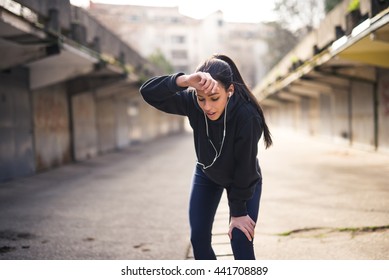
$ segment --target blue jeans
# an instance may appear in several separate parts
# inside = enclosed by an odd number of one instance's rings
[[[192,183],[192,188],[189,207],[189,216],[191,231],[191,242],[195,259],[210,260],[215,260],[216,256],[211,246],[212,238],[212,228],[216,211],[223,193],[224,187],[216,184],[207,177],[200,166],[196,165]],[[232,235],[231,245],[235,260],[254,260],[255,256],[254,252],[253,241],[249,241],[245,235],[241,230],[233,228]],[[262,180],[258,181],[254,195],[247,203],[248,215],[257,223],[262,186]],[[226,224],[226,230],[228,229]]]

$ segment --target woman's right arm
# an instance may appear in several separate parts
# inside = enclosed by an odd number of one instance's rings
[[[145,101],[159,110],[169,113],[183,115],[188,115],[188,110],[191,102],[193,105],[193,97],[186,89],[189,87],[202,91],[205,93],[210,93],[217,90],[218,85],[217,81],[212,78],[209,73],[197,72],[192,74],[186,75],[183,73],[179,73],[166,76],[158,76],[150,79],[141,86],[140,91]]]
[[[188,106],[191,98],[190,94],[186,91],[187,87],[177,85],[176,80],[179,77],[185,75],[182,73],[178,73],[173,75],[161,76],[157,76],[150,79],[143,84],[140,88],[140,92],[145,101],[152,106],[158,109],[167,113],[182,115],[188,115]]]

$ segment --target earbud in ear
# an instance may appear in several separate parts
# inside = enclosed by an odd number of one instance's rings
[[[232,92],[229,92],[229,96],[228,94],[229,98],[232,96]]]

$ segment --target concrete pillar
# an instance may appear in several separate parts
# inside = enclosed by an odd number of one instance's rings
[[[85,26],[79,23],[72,23],[71,26],[71,38],[75,41],[83,45],[86,45],[87,43],[87,34]]]
[[[56,8],[50,8],[48,12],[49,21],[48,22],[47,27],[52,31],[57,32],[55,33],[60,33],[60,29],[59,14],[59,10]]]

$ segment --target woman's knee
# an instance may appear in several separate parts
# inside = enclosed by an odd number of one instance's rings
[[[203,244],[210,244],[211,242],[211,234],[203,230],[199,230],[193,229],[191,231],[191,236],[190,238],[192,245]]]
[[[234,254],[234,258],[237,260],[254,260],[255,258],[254,250],[253,241],[249,241],[245,234],[239,229],[235,228],[234,228],[232,232],[231,246]]]
[[[232,231],[232,237],[231,242],[237,244],[252,244],[252,240],[251,242],[247,237],[240,229],[236,228],[235,227]]]

